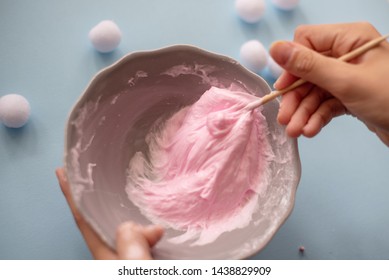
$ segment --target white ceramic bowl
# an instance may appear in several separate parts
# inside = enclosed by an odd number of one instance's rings
[[[121,223],[128,220],[145,225],[151,223],[129,199],[125,191],[126,179],[126,171],[130,160],[136,151],[144,151],[147,147],[145,136],[154,121],[164,115],[170,115],[185,106],[195,103],[202,94],[216,82],[228,86],[232,83],[238,84],[252,94],[263,95],[270,92],[270,88],[262,78],[251,72],[229,57],[208,52],[192,46],[179,45],[152,51],[131,53],[96,75],[78,101],[70,114],[67,126],[65,153],[65,165],[73,197],[80,212],[107,244],[114,248],[116,227]],[[154,257],[161,259],[240,259],[248,257],[260,251],[270,240],[292,211],[296,190],[300,177],[301,169],[296,140],[285,137],[285,130],[276,121],[279,103],[275,100],[265,105],[263,112],[267,120],[270,133],[268,137],[276,157],[271,164],[272,179],[268,187],[266,195],[259,199],[259,210],[254,213],[252,222],[247,227],[224,233],[213,243],[201,246],[191,246],[187,243],[179,244],[170,244],[168,239],[178,234],[177,230],[167,229],[163,238],[153,250]],[[179,65],[184,65],[188,70],[174,76],[172,70]]]

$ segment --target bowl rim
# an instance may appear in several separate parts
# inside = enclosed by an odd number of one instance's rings
[[[224,61],[232,64],[245,74],[261,82],[266,86],[270,93],[271,88],[265,79],[252,71],[248,69],[235,59],[229,56],[212,51],[207,50],[190,44],[174,44],[154,49],[134,51],[127,53],[111,64],[97,71],[90,79],[87,85],[78,97],[68,113],[65,126],[64,141],[64,147],[63,166],[67,177],[68,171],[68,167],[67,160],[68,156],[69,134],[72,125],[71,121],[80,106],[84,104],[90,90],[95,83],[99,82],[100,77],[114,70],[121,65],[126,63],[132,59],[139,57],[157,54],[162,52],[183,51],[188,51],[200,53],[202,55],[220,59]],[[291,214],[295,205],[295,199],[298,186],[301,179],[302,167],[298,147],[297,139],[292,139],[293,156],[296,158],[296,179],[293,183],[290,201],[284,215],[280,219],[280,224],[268,234],[266,239],[251,252],[247,252],[241,255],[239,259],[247,259],[257,254],[266,247]],[[75,202],[75,196],[69,181],[70,194],[78,211],[85,220],[105,243],[116,251],[115,245],[111,243],[109,239],[103,232],[97,223],[86,212],[82,210],[77,202]],[[271,101],[280,103],[278,98]]]

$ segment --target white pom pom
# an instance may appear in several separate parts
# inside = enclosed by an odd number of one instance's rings
[[[236,10],[238,14],[241,19],[248,23],[255,23],[259,21],[263,17],[265,10],[266,5],[264,0],[236,0],[235,5]]]
[[[0,121],[6,126],[12,128],[18,128],[24,126],[27,122],[29,118],[31,109],[28,101],[23,96],[16,94],[9,94],[0,98]]]
[[[272,0],[272,3],[278,8],[282,10],[289,11],[293,9],[299,4],[299,0]]]
[[[264,47],[259,41],[255,40],[252,40],[245,43],[241,46],[240,52],[240,56],[242,64],[254,72],[260,72],[266,67],[268,59],[268,55],[265,48]]]
[[[269,56],[268,63],[268,68],[271,75],[274,79],[278,79],[278,78],[282,73],[285,70],[275,62],[271,56]]]
[[[119,27],[113,21],[109,20],[104,20],[91,29],[89,33],[89,38],[94,47],[100,52],[105,53],[113,51],[119,45],[122,36]]]

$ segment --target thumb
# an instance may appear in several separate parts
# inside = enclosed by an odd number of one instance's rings
[[[336,59],[332,57],[328,57],[299,44],[293,42],[279,41],[273,44],[270,49],[270,54],[277,63],[288,72],[294,76],[299,77],[320,87],[336,95],[340,93],[339,91],[341,90],[350,78],[350,74],[353,70],[351,65],[342,61]]]
[[[119,259],[125,259],[129,260],[134,259],[152,259],[151,249],[161,238],[163,234],[163,227],[156,225],[152,225],[144,227],[130,222],[125,222],[119,226],[117,232],[117,239],[116,237],[117,246],[116,250],[118,254]]]
[[[125,222],[118,227],[117,234],[116,246],[117,246],[116,250],[118,254],[119,259],[134,260],[143,260],[152,259],[150,250],[150,246],[146,238],[141,231],[141,227],[131,222]]]

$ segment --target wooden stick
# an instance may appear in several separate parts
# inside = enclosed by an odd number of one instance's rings
[[[274,99],[279,96],[283,95],[283,94],[292,90],[302,85],[307,82],[303,79],[299,79],[289,86],[281,90],[273,91],[256,101],[252,102],[245,107],[249,110],[252,110]],[[372,40],[368,42],[356,49],[338,58],[338,60],[343,61],[348,61],[353,59],[364,53],[389,38],[389,34],[380,37]]]

